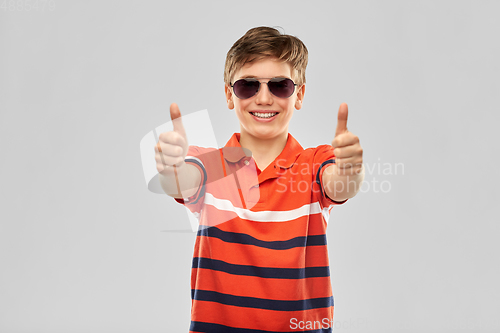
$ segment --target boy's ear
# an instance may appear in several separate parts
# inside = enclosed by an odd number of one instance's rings
[[[225,84],[225,92],[227,105],[229,109],[233,109],[234,108],[234,104],[233,99],[231,87],[227,84]]]
[[[305,84],[304,84],[300,86],[297,91],[297,98],[295,104],[295,109],[297,110],[301,109],[303,100],[304,99],[305,91]]]

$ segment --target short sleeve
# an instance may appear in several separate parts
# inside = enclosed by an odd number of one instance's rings
[[[320,189],[316,192],[317,198],[320,203],[322,208],[329,207],[333,205],[337,205],[345,203],[348,199],[339,202],[333,200],[325,193],[322,181],[323,171],[331,164],[335,164],[335,156],[333,152],[333,147],[329,145],[322,145],[317,147],[314,156],[313,166],[315,181]]]
[[[203,205],[206,185],[207,179],[207,174],[205,166],[202,159],[203,151],[205,149],[195,146],[189,146],[187,155],[184,162],[194,166],[200,171],[201,176],[201,180],[200,185],[196,193],[188,198],[175,198],[175,201],[186,206],[191,212],[200,214]]]

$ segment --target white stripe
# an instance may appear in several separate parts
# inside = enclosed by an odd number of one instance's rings
[[[257,212],[242,208],[236,207],[228,200],[216,198],[210,193],[206,193],[204,203],[212,206],[220,210],[234,212],[238,217],[258,222],[285,222],[309,215],[321,213],[325,217],[325,211],[321,209],[319,202],[315,202],[304,205],[296,209],[285,211],[259,211]],[[328,208],[326,208],[326,216],[329,217]]]
[[[332,204],[327,207],[324,207],[322,210],[322,214],[326,222],[328,223],[330,215],[331,207],[332,209],[334,205]]]

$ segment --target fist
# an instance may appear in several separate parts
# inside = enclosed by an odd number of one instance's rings
[[[188,142],[181,118],[181,114],[177,104],[172,103],[170,107],[170,114],[173,124],[173,131],[165,132],[160,134],[158,142],[155,146],[155,159],[158,172],[164,174],[164,175],[175,172],[175,167],[182,167],[188,150]]]
[[[352,175],[360,173],[362,169],[363,157],[363,150],[360,145],[359,138],[355,135],[347,130],[348,109],[347,104],[342,103],[338,112],[338,119],[335,137],[331,144],[335,155],[336,166],[337,172],[341,175]]]

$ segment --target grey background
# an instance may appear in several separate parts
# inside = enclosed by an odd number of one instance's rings
[[[2,153],[0,231],[0,332],[186,332],[189,326],[190,296],[190,269],[194,240],[184,208],[166,196],[148,192],[141,168],[139,142],[146,133],[169,120],[168,106],[175,101],[185,114],[208,108],[219,145],[224,145],[232,133],[239,131],[237,117],[226,107],[223,91],[223,68],[226,52],[249,28],[262,25],[278,26],[303,40],[310,52],[304,108],[296,112],[289,131],[306,147],[332,142],[338,108],[343,101],[349,104],[348,129],[360,137],[366,165],[372,168],[365,180],[385,184],[385,192],[373,185],[343,206],[333,208],[328,235],[335,304],[336,332],[495,332],[499,331],[500,288],[498,207],[498,137],[500,32],[499,1],[251,1],[157,2],[149,1],[55,1],[53,10],[27,8],[28,0],[12,10],[7,6],[0,10],[0,144]],[[388,172],[386,168],[402,162],[405,172]]]

